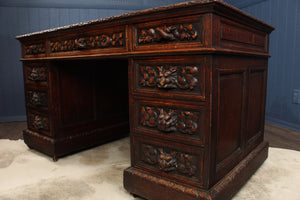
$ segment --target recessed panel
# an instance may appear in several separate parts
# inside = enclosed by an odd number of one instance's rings
[[[264,107],[264,89],[265,91],[264,84],[265,80],[264,79],[265,75],[265,71],[263,70],[259,70],[261,71],[256,71],[250,72],[249,79],[249,95],[248,104],[247,133],[247,140],[248,142],[258,134],[262,133],[263,127],[263,119],[262,119],[264,111],[263,109]]]
[[[243,122],[242,115],[244,103],[244,92],[245,88],[244,77],[244,72],[230,72],[228,73],[221,73],[219,79],[219,106],[218,117],[219,122],[217,140],[217,164],[220,165],[232,165],[232,163],[236,158],[236,152],[238,152],[241,147],[242,124]]]

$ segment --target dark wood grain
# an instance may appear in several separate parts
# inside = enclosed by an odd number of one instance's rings
[[[122,136],[127,132],[128,122],[130,123],[131,145],[131,167],[124,171],[124,186],[130,192],[148,199],[230,199],[268,156],[268,144],[263,141],[267,62],[268,64],[268,35],[274,28],[218,0],[204,0],[148,10],[27,35],[18,37],[22,44],[25,82],[25,90],[28,95],[27,101],[28,127],[24,132],[24,141],[30,147],[57,158]],[[43,91],[44,96],[48,97],[48,102],[41,106],[31,105],[38,101],[38,94],[29,91]]]

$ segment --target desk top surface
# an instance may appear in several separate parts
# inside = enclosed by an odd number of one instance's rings
[[[271,25],[240,10],[226,3],[221,0],[199,0],[195,1],[192,1],[175,4],[147,9],[123,14],[94,20],[83,22],[65,26],[49,29],[37,32],[30,33],[18,36],[16,36],[16,39],[20,40],[28,38],[28,37],[44,35],[44,34],[56,32],[63,30],[82,27],[90,25],[102,24],[104,23],[122,20],[130,20],[140,16],[145,16],[150,15],[156,13],[170,11],[180,9],[188,8],[192,8],[192,7],[196,8],[200,6],[207,6],[212,5],[219,6],[224,9],[229,9],[237,14],[242,15],[246,17],[250,20],[254,22],[264,26],[271,32],[271,31],[276,28]]]

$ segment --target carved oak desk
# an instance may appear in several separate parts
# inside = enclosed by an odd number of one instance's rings
[[[267,158],[268,144],[263,142],[265,102],[269,33],[275,28],[220,1],[203,0],[141,11],[16,37],[22,42],[22,49],[28,122],[28,128],[24,132],[24,139],[28,146],[56,158],[125,135],[128,130],[128,119],[130,119],[131,153],[131,165],[124,173],[124,186],[130,192],[148,199],[229,199]]]

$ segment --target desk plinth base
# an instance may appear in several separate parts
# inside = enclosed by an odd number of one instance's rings
[[[196,200],[224,200],[231,199],[261,165],[266,159],[268,155],[268,142],[263,142],[257,147],[233,169],[223,178],[210,189],[206,190],[169,180],[165,178],[158,177],[142,170],[132,167],[127,168],[124,172],[124,186],[126,190],[135,195],[151,200]]]
[[[128,122],[125,122],[120,124],[106,128],[93,130],[89,132],[79,134],[75,134],[69,137],[61,138],[52,138],[27,129],[23,131],[23,137],[25,142],[29,148],[34,149],[40,152],[52,157],[55,162],[59,157],[61,157],[89,148],[117,139],[128,136],[129,131]]]

